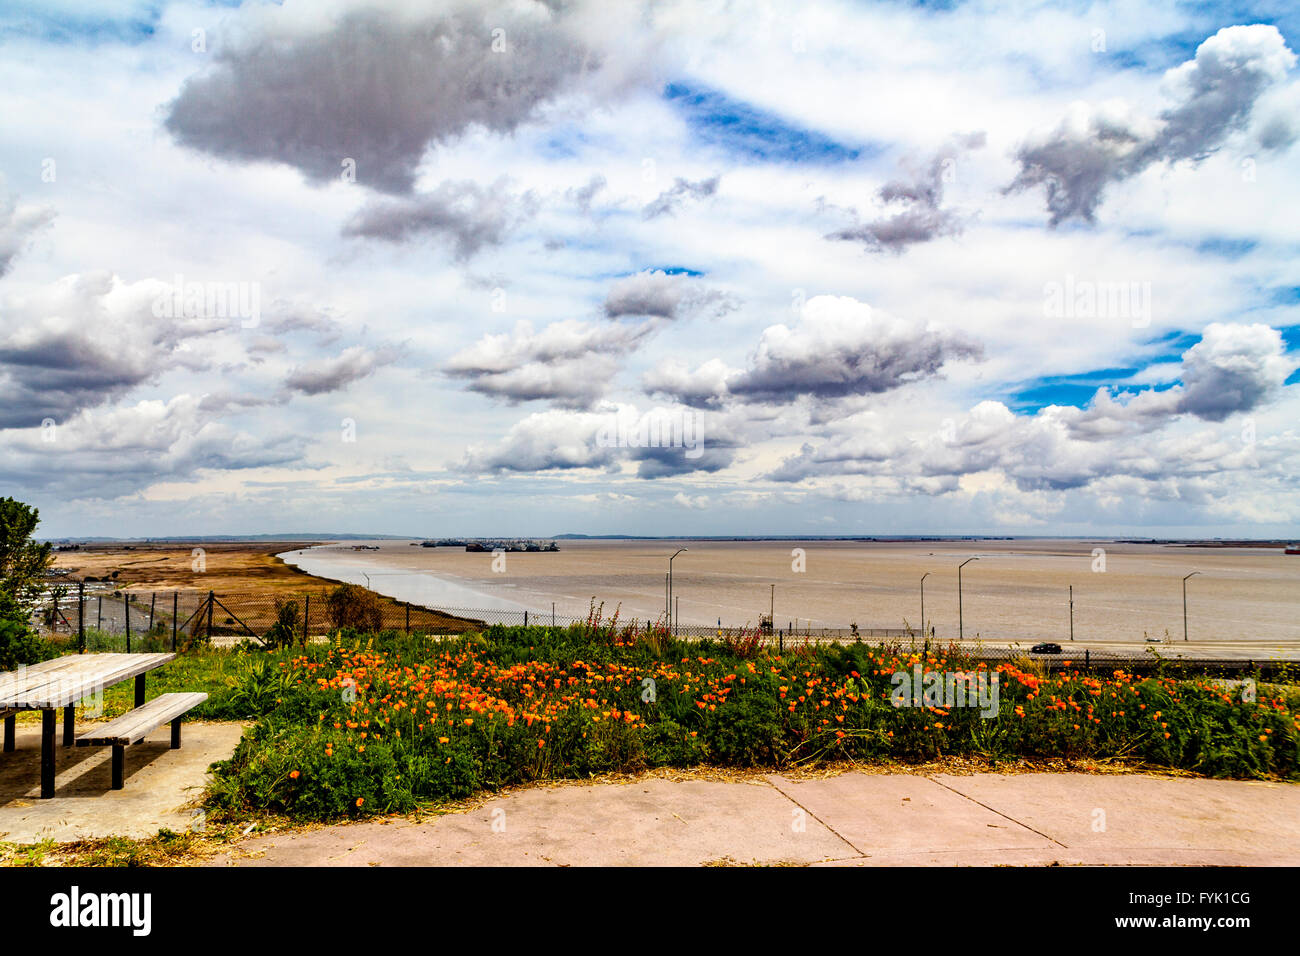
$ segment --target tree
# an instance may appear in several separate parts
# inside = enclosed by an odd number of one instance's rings
[[[329,595],[327,601],[327,614],[334,627],[341,629],[349,628],[362,632],[370,632],[379,631],[382,627],[382,604],[374,593],[358,585],[344,584],[333,590]]]
[[[302,618],[298,602],[291,600],[276,599],[275,603],[277,618],[276,622],[266,633],[263,638],[265,646],[269,649],[291,646],[297,638]]]
[[[29,607],[42,578],[53,561],[52,546],[49,542],[39,543],[31,539],[39,520],[39,511],[15,499],[0,497],[0,590]]]
[[[39,520],[39,511],[11,498],[0,498],[0,670],[11,670],[19,666],[40,660],[43,655],[43,644],[31,631],[29,624],[31,608],[42,577],[52,562],[51,544],[33,542],[32,535]]]

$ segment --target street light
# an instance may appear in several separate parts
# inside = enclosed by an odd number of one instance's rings
[[[1069,587],[1069,610],[1070,632],[1070,640],[1074,642],[1074,607],[1072,583]]]
[[[676,619],[673,613],[672,596],[672,562],[678,554],[689,550],[686,548],[680,548],[669,558],[668,584],[669,594],[669,604],[668,609],[671,628],[674,635],[676,634]]]
[[[927,571],[920,579],[921,616],[920,618],[923,635],[926,636],[926,628],[924,608],[924,580],[932,573]]]
[[[962,603],[962,594],[961,569],[970,562],[979,560],[979,557],[972,557],[961,563],[958,568],[959,588],[959,640],[964,639],[964,627]]]
[[[1201,573],[1198,571],[1194,571],[1183,577],[1182,581],[1183,601],[1184,641],[1188,640],[1186,583],[1188,578]]]

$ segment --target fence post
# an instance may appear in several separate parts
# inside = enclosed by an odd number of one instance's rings
[[[405,605],[405,632],[409,637],[410,631],[410,605],[408,601]]]
[[[303,625],[303,647],[307,645],[309,637],[309,624],[308,624],[310,608],[310,593],[305,594],[305,601]]]
[[[84,653],[85,649],[84,616],[84,580],[79,582],[79,588],[78,592],[79,596],[78,631],[78,653]]]
[[[99,594],[97,601],[97,616],[96,629],[102,629],[102,607],[103,595]]]
[[[1085,669],[1089,669],[1090,660],[1090,656],[1089,649],[1085,648]]]
[[[149,622],[147,632],[152,632],[155,618],[156,596],[156,592],[151,592],[151,602],[149,616]]]
[[[523,623],[524,627],[528,627],[528,611],[524,609],[523,616]]]
[[[212,639],[214,606],[215,602],[214,593],[211,589],[208,596],[206,640],[210,643]]]
[[[178,592],[173,591],[173,610],[172,633],[171,648],[174,653],[177,647],[178,608]]]
[[[125,626],[126,648],[127,653],[131,653],[131,637],[130,614],[130,603],[129,592],[122,591],[124,603],[125,615]]]

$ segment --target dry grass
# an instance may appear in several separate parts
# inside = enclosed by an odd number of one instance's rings
[[[73,578],[94,577],[104,579],[118,571],[117,587],[139,590],[247,591],[286,592],[298,591],[307,585],[320,584],[321,580],[289,566],[274,555],[287,551],[307,547],[320,542],[205,542],[183,544],[91,545],[74,552],[56,552],[54,566],[68,569]],[[205,571],[194,571],[192,551],[196,547],[204,550]]]

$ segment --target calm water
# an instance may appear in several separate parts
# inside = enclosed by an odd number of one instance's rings
[[[1074,598],[1074,632],[1079,640],[1141,642],[1147,637],[1183,639],[1182,576],[1195,569],[1201,572],[1187,582],[1188,633],[1193,641],[1300,642],[1300,556],[1286,556],[1279,550],[1122,544],[1068,540],[874,543],[813,541],[721,542],[626,541],[562,541],[560,553],[506,554],[504,571],[493,570],[493,555],[380,540],[380,551],[354,551],[346,543],[284,554],[285,560],[313,574],[365,584],[396,598],[438,607],[493,610],[525,608],[549,614],[553,601],[559,615],[585,615],[593,597],[609,614],[620,605],[622,618],[661,618],[668,558],[678,546],[690,549],[674,560],[674,592],[679,601],[681,623],[738,625],[757,622],[773,601],[777,625],[888,627],[916,626],[921,617],[921,577],[925,573],[925,617],[941,640],[958,635],[957,565],[971,556],[980,558],[962,570],[962,613],[965,636],[996,640],[1069,640],[1071,584]]]

